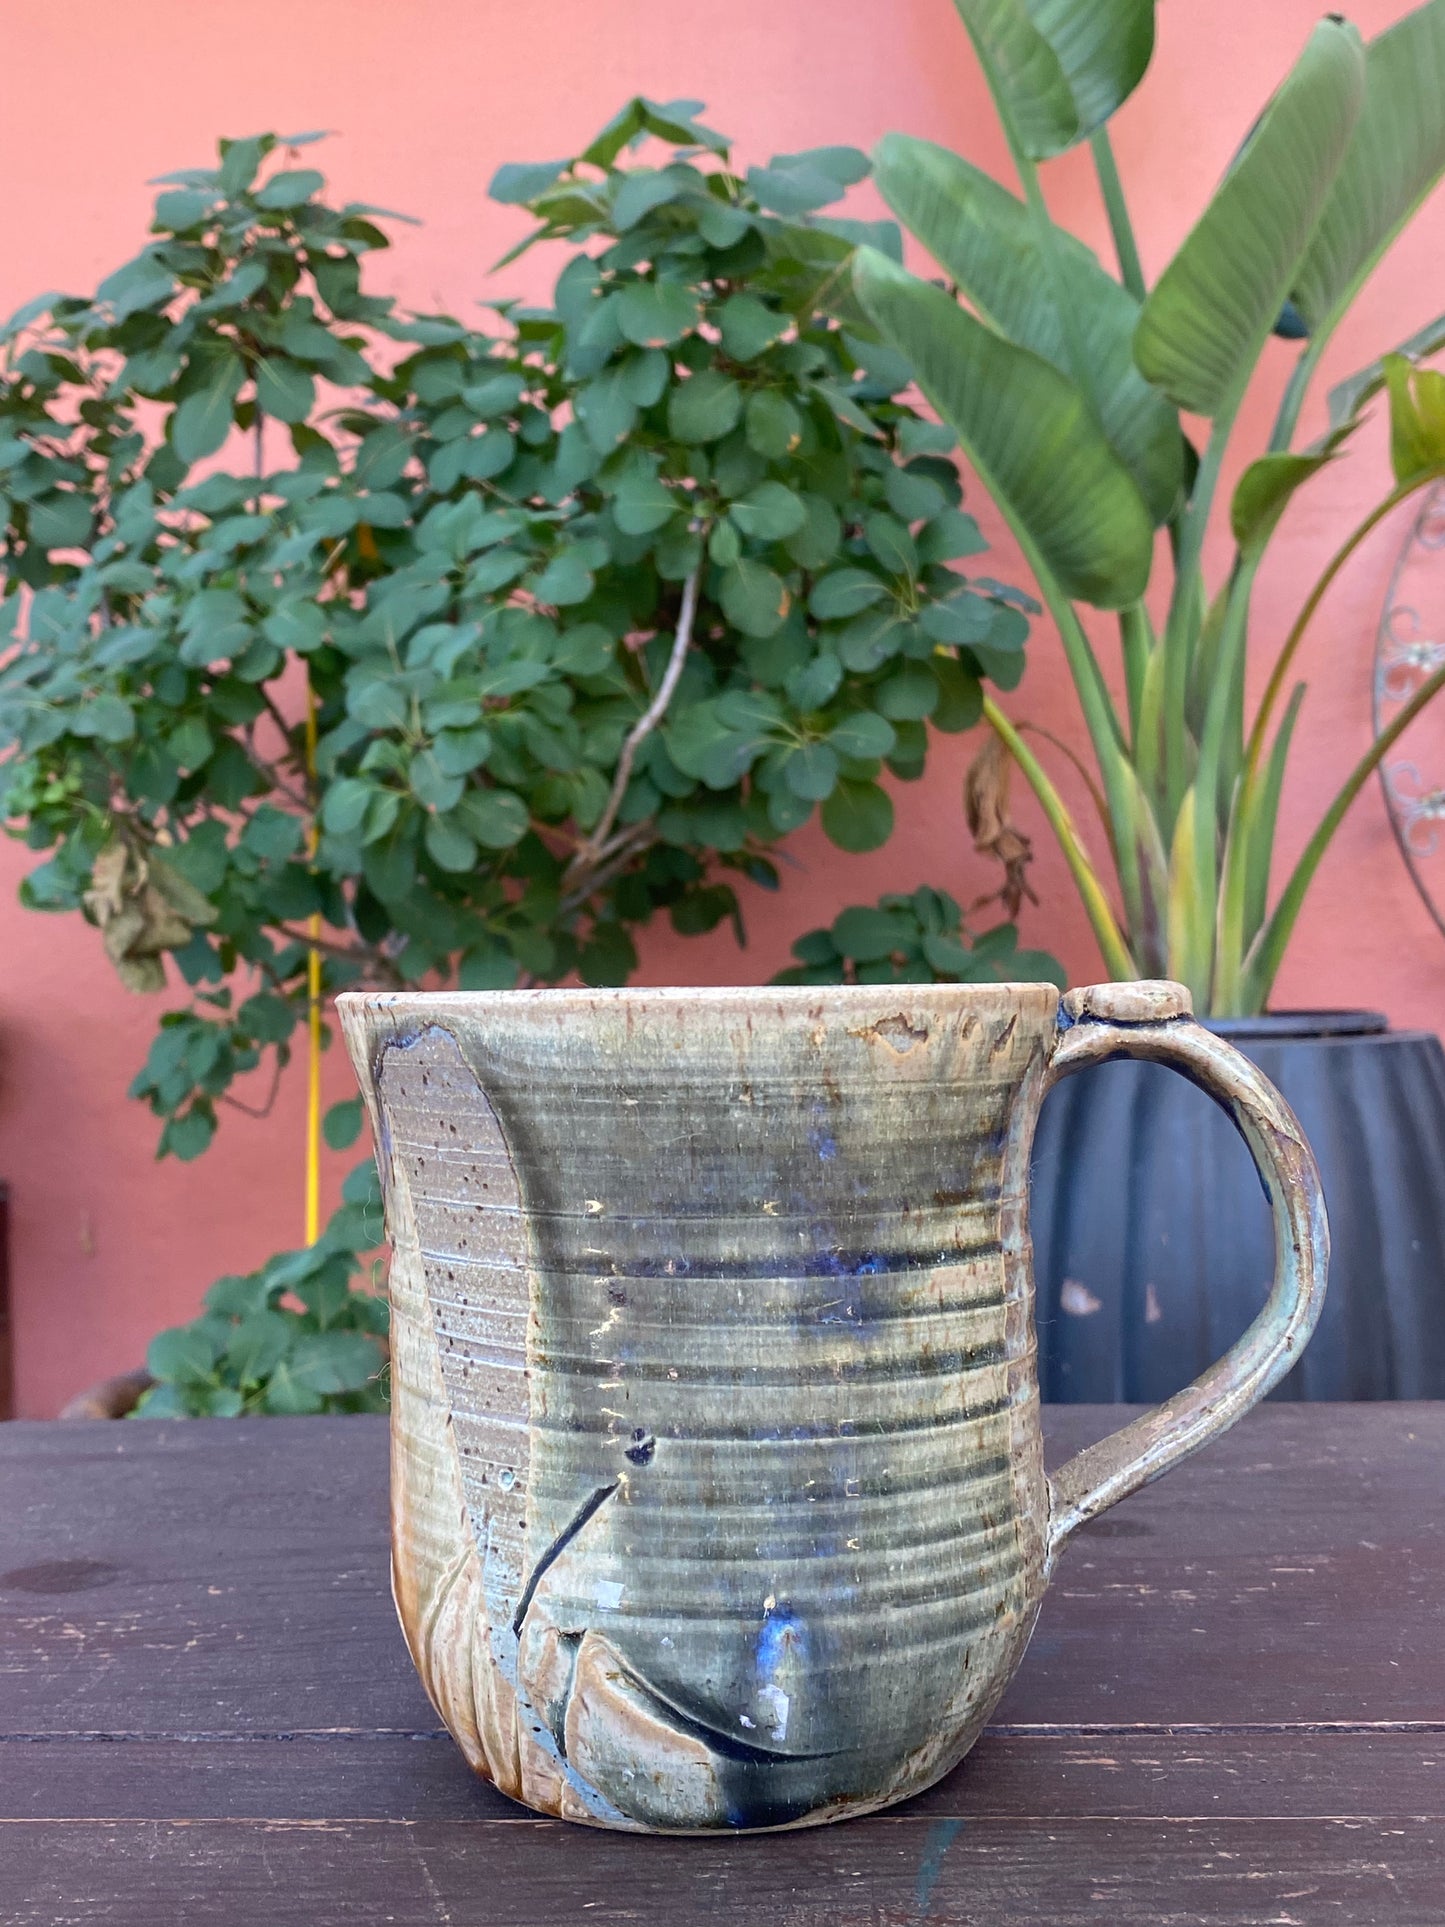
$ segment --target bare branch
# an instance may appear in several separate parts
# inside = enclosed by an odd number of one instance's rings
[[[218,1093],[217,1101],[228,1105],[253,1118],[264,1119],[271,1113],[278,1093],[281,1075],[281,1063],[278,1055],[273,1063],[273,1071],[269,1090],[263,1105],[253,1106],[225,1092]]]
[[[702,564],[698,564],[685,582],[676,630],[667,666],[655,695],[624,741],[608,800],[598,821],[587,838],[578,847],[562,879],[564,888],[570,885],[574,897],[590,872],[595,872],[604,858],[604,850],[625,796],[639,747],[660,723],[667,710],[683,670],[693,628]]]
[[[644,819],[629,826],[612,837],[597,854],[600,865],[606,865],[620,854],[631,854],[634,849],[651,841],[655,834],[655,827],[650,820]]]
[[[257,684],[256,691],[265,706],[289,750],[291,735],[297,725],[287,719],[273,698],[263,684]]]
[[[1025,722],[1018,725],[1020,734],[1033,735],[1047,742],[1069,761],[1088,790],[1106,837],[1112,839],[1112,830],[1106,802],[1101,789],[1079,756],[1069,745],[1041,725]]]
[[[405,980],[373,947],[358,945],[350,946],[315,936],[306,930],[299,930],[279,921],[272,926],[279,935],[296,944],[319,950],[323,954],[351,964],[360,964],[368,978],[392,988],[400,988]]]
[[[558,913],[565,916],[580,907],[591,894],[611,881],[639,854],[658,840],[655,822],[645,819],[617,835],[599,852],[595,861],[583,874],[576,885],[562,897]]]

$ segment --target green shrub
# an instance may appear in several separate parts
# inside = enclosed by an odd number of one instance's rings
[[[954,566],[984,550],[941,429],[907,402],[909,367],[880,343],[845,290],[858,236],[897,253],[897,230],[823,215],[868,168],[854,149],[827,148],[740,173],[689,104],[633,103],[575,160],[501,169],[493,194],[528,210],[564,259],[549,306],[498,303],[488,331],[446,315],[408,315],[362,286],[365,257],[388,245],[378,209],[327,204],[322,176],[273,137],[221,142],[218,165],[167,178],[146,248],[86,298],[47,296],[11,319],[0,374],[0,546],[8,652],[0,665],[0,814],[45,859],[22,886],[29,905],[86,914],[129,986],[163,989],[168,957],[192,995],[164,1016],[133,1090],[161,1121],[160,1154],[192,1159],[209,1145],[238,1076],[280,1077],[306,1014],[309,944],[323,952],[323,993],[354,985],[624,982],[637,961],[632,934],[662,910],[687,934],[743,923],[734,878],[778,887],[771,849],[815,814],[841,850],[876,849],[894,826],[883,775],[920,776],[931,731],[968,729],[981,715],[981,678],[1012,688],[1022,671],[1028,598]],[[269,1399],[268,1380],[239,1377],[222,1322],[291,1317],[281,1297],[311,1277],[291,1253],[245,1283],[223,1282],[193,1351],[173,1343],[151,1410]],[[340,1144],[360,1119],[342,1106],[328,1134]],[[339,1327],[295,1327],[305,1343]]]
[[[146,1417],[281,1415],[379,1411],[386,1407],[387,1363],[385,1349],[388,1307],[363,1256],[374,1249],[382,1236],[381,1203],[374,1165],[369,1159],[346,1180],[343,1203],[315,1245],[278,1254],[249,1276],[220,1278],[205,1294],[203,1314],[191,1323],[163,1331],[150,1343],[145,1364],[158,1382],[143,1395],[135,1415]],[[371,1288],[355,1289],[358,1273]]]
[[[883,895],[875,905],[845,908],[829,927],[808,932],[791,946],[799,963],[777,974],[772,981],[783,984],[979,983],[1041,981],[1064,987],[1064,976],[1058,962],[1046,952],[1019,948],[1016,925],[1008,921],[975,934],[969,927],[958,903],[947,893],[925,886],[908,895]]]

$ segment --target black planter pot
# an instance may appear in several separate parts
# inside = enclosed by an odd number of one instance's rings
[[[1259,1311],[1274,1267],[1270,1218],[1248,1153],[1223,1111],[1179,1075],[1157,1065],[1123,1060],[1093,1068],[1058,1085],[1045,1100],[1035,1143],[1032,1197],[1042,1392],[1051,1400],[1156,1402],[1175,1392],[1221,1355]],[[1209,1024],[1254,1060],[1297,1112],[1321,1167],[1332,1235],[1331,1278],[1321,1322],[1302,1359],[1271,1396],[1293,1400],[1445,1398],[1445,1053],[1433,1034],[1391,1031],[1376,1013],[1298,1013]]]

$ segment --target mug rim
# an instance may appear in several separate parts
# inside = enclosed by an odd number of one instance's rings
[[[337,1009],[377,1012],[419,1008],[476,1010],[499,1009],[585,1008],[652,1005],[665,1008],[686,1004],[762,1006],[776,1003],[804,1005],[819,1002],[865,1005],[901,1000],[918,1005],[964,1006],[975,1001],[1042,999],[1056,1009],[1062,994],[1053,983],[1034,981],[1003,981],[991,983],[915,983],[778,985],[628,986],[604,987],[571,986],[497,990],[345,990],[334,998]]]

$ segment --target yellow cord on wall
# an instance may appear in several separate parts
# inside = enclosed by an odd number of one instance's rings
[[[308,1246],[317,1242],[320,1230],[321,1072],[322,1022],[321,951],[313,944],[308,953],[308,1084],[305,1169],[305,1236]],[[317,723],[315,699],[308,672],[306,688],[306,763],[310,787],[314,790],[317,742]],[[319,839],[314,815],[308,832],[308,853],[314,857]],[[308,927],[313,940],[321,937],[321,917],[318,911],[311,916]]]

